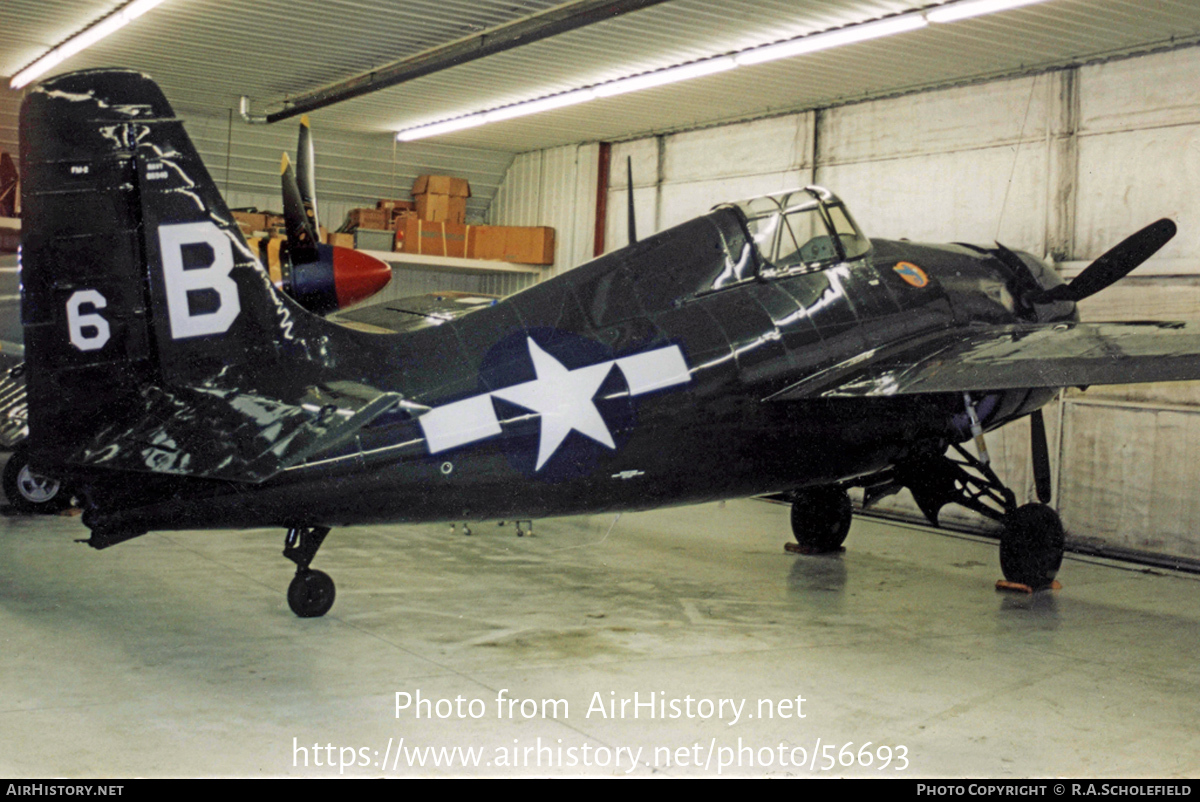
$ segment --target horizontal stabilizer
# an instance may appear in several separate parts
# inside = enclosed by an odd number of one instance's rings
[[[334,319],[343,322],[356,323],[391,332],[406,332],[441,324],[497,303],[498,297],[492,295],[454,291],[444,291],[355,307],[350,310],[337,313]]]
[[[820,397],[874,397],[910,394],[1122,384],[1200,379],[1200,327],[1196,324],[1151,322],[1133,323],[1062,323],[967,327],[922,336],[863,354],[808,377],[769,397],[765,400],[791,400]]]
[[[150,386],[142,395],[145,406],[131,412],[128,425],[116,424],[105,429],[68,461],[82,466],[259,483],[315,454],[340,444],[401,400],[399,394],[376,392],[369,401],[339,392],[339,403],[293,405],[245,392],[205,388],[175,388],[168,390]]]

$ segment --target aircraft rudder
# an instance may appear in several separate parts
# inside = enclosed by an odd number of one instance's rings
[[[160,93],[145,92],[139,73],[110,71],[68,75],[47,81],[32,90],[21,105],[20,134],[23,218],[21,260],[22,309],[28,377],[31,444],[36,452],[69,446],[107,409],[126,400],[152,371],[136,164],[133,145],[124,138],[130,121],[171,113]],[[109,94],[138,95],[143,101],[132,107],[114,108],[101,98]]]
[[[92,70],[53,78],[36,86],[23,102],[20,122],[23,184],[22,307],[29,371],[31,445],[36,450],[61,454],[121,414],[147,385],[195,384],[226,368],[275,360],[301,312],[278,293],[243,239],[191,141],[158,86],[146,76],[127,70]]]

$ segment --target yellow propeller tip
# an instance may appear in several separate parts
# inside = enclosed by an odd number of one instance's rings
[[[283,152],[281,160],[281,175],[289,168],[290,162],[288,155]]]

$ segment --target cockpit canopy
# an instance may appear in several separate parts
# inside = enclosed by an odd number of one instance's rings
[[[637,242],[633,247],[617,250],[577,269],[575,279],[579,297],[589,299],[585,308],[594,326],[602,329],[639,313],[674,309],[690,300],[755,281],[769,281],[799,274],[817,272],[865,257],[873,249],[870,241],[859,230],[841,201],[828,190],[813,186],[717,206],[709,213]]]
[[[716,208],[733,208],[740,213],[762,261],[761,277],[796,272],[860,258],[871,252],[871,242],[856,225],[842,201],[829,190],[815,185],[721,205]]]

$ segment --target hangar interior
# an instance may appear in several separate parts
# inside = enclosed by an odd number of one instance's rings
[[[813,719],[742,722],[747,743],[908,743],[916,775],[1196,775],[1195,578],[1072,557],[1058,595],[995,597],[992,541],[860,519],[842,557],[782,557],[786,513],[767,502],[542,522],[532,540],[499,529],[468,541],[440,526],[345,529],[322,556],[346,577],[338,607],[322,622],[293,620],[278,597],[285,565],[262,532],[153,535],[97,556],[70,542],[82,529],[77,518],[5,519],[3,586],[10,734],[0,766],[14,775],[327,775],[331,769],[296,765],[292,740],[372,747],[405,734],[424,745],[505,744],[540,737],[572,745],[736,743],[739,729],[715,718],[664,722],[585,716],[593,690],[781,700],[799,693],[814,700]],[[360,4],[169,0],[51,71],[122,65],[150,73],[176,108],[230,206],[279,207],[278,155],[295,147],[295,118],[260,122],[388,65],[436,64],[418,78],[310,111],[317,150],[317,192],[327,221],[381,198],[405,198],[418,174],[454,174],[470,180],[467,222],[556,228],[555,263],[539,272],[399,271],[385,293],[395,298],[443,289],[507,295],[626,244],[627,157],[639,234],[662,231],[724,202],[813,183],[843,198],[869,236],[1004,245],[1050,258],[1067,278],[1146,222],[1170,216],[1180,234],[1134,274],[1081,304],[1084,320],[1168,320],[1200,318],[1200,106],[1200,4],[1192,0],[1052,0],[406,142],[396,132],[939,5],[869,0],[613,3],[619,12],[592,19],[597,3],[515,2]],[[1167,560],[1200,561],[1200,482],[1191,446],[1200,444],[1200,388],[1186,382],[1065,389],[1047,409],[1055,506],[1072,541],[1151,553]],[[114,0],[12,0],[0,8],[0,74],[12,76],[81,28],[125,6]],[[570,698],[570,716],[502,720],[391,715],[391,694],[419,687],[436,696],[494,698],[503,687],[530,698]],[[1021,497],[1033,499],[1028,432],[1023,421],[988,436],[997,471]],[[463,57],[490,35],[548,20],[553,35],[482,57]],[[0,149],[16,154],[20,89],[0,89]],[[921,516],[905,492],[878,506],[908,521]],[[489,769],[408,769],[408,773],[542,773],[498,763]],[[981,519],[948,507],[942,520],[978,531]],[[707,774],[679,760],[636,773]],[[776,763],[730,773],[801,775]],[[858,764],[837,774],[879,776]]]

